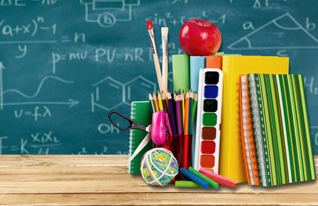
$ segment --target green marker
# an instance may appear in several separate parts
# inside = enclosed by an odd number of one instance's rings
[[[214,189],[217,189],[219,186],[219,184],[209,178],[198,171],[191,167],[189,167],[188,170],[190,172],[202,179],[209,183]]]

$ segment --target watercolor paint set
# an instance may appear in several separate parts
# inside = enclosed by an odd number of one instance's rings
[[[219,69],[201,69],[199,77],[197,113],[196,141],[194,167],[197,171],[202,168],[213,172],[218,173],[219,169],[220,138],[221,122],[222,101],[223,85],[223,72]]]

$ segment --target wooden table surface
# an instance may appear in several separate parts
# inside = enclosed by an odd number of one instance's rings
[[[148,186],[143,180],[140,175],[131,175],[127,174],[128,169],[127,164],[128,156],[35,156],[1,156],[0,181],[0,204],[5,205],[13,204],[18,205],[129,205],[244,205],[318,205],[318,181],[313,181],[269,188],[255,187],[249,186],[245,183],[237,185],[236,189],[221,187],[217,190],[211,189],[206,190],[202,188],[176,188],[171,185],[163,187]],[[316,168],[318,172],[318,156],[315,156]]]

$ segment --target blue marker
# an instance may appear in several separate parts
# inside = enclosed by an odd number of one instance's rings
[[[180,169],[180,173],[188,178],[193,181],[202,186],[203,188],[208,189],[209,185],[209,183],[204,180],[203,180],[190,172],[189,171],[182,167]]]

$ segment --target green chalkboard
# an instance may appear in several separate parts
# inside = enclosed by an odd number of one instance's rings
[[[318,4],[316,0],[300,1],[296,0],[155,0],[5,0],[0,0],[0,150],[0,154],[128,154],[129,133],[120,131],[111,125],[107,117],[109,110],[114,109],[129,116],[131,102],[135,100],[147,100],[148,91],[158,90],[148,34],[145,21],[152,19],[160,57],[162,57],[160,31],[162,26],[169,26],[169,83],[172,88],[171,55],[183,53],[178,42],[179,31],[183,22],[194,17],[210,21],[219,27],[223,40],[220,51],[227,53],[238,53],[246,55],[267,55],[290,56],[290,73],[302,73],[306,79],[306,86],[310,123],[315,154],[318,155],[318,117],[316,109],[318,102],[318,17],[317,12]],[[116,121],[121,127],[126,122]]]

